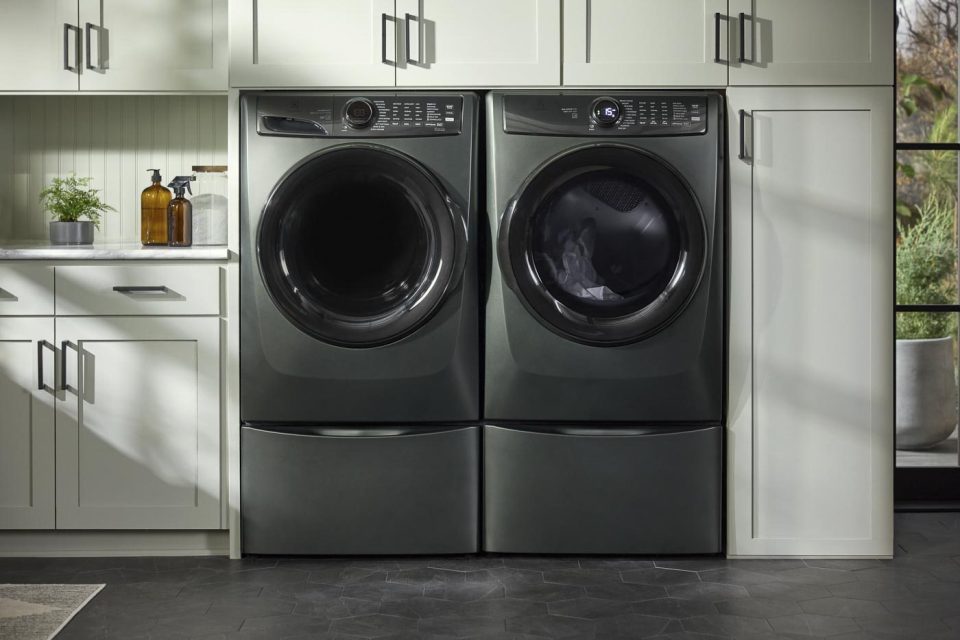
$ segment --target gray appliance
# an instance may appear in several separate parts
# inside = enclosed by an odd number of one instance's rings
[[[478,549],[480,373],[476,233],[477,96],[469,93],[329,92],[258,92],[241,96],[241,209],[240,324],[241,503],[243,550],[249,553],[334,554],[464,553]]]
[[[484,548],[489,551],[551,553],[715,553],[720,551],[722,491],[721,465],[724,400],[724,114],[721,94],[699,91],[514,91],[487,95],[488,215],[494,252],[486,305],[484,445]]]

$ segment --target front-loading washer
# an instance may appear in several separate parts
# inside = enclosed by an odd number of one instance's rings
[[[486,308],[484,442],[484,548],[488,551],[542,553],[715,553],[720,551],[722,491],[721,470],[724,399],[724,107],[722,94],[705,91],[573,91],[494,91],[487,96],[488,216],[494,249]]]
[[[470,552],[477,549],[478,522],[480,385],[476,239],[477,97],[472,93],[369,92],[254,92],[241,95],[241,160],[240,375],[242,540],[244,552],[342,554]]]

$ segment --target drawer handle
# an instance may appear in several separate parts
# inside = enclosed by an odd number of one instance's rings
[[[170,293],[168,287],[160,285],[162,286],[114,286],[112,290],[120,293],[131,294],[154,293],[163,294]]]

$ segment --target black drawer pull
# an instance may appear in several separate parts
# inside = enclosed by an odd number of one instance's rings
[[[168,287],[160,285],[162,286],[114,286],[112,290],[121,293],[137,294],[140,293],[163,293],[161,294],[169,293]]]

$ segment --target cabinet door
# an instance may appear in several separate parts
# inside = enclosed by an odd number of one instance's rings
[[[894,0],[730,0],[730,65],[729,80],[731,85],[892,85],[894,81]]]
[[[566,0],[563,7],[563,84],[578,86],[616,85],[673,86],[725,86],[727,82],[727,0]]]
[[[106,91],[227,91],[227,0],[166,0],[162,2],[131,2],[124,0],[80,0],[80,25],[84,31],[84,63],[80,79],[80,90]]]
[[[52,318],[0,318],[0,432],[0,529],[53,529],[55,524],[54,496],[54,429],[55,373],[54,322]]]
[[[239,87],[319,87],[346,86],[392,87],[395,83],[397,22],[394,18],[395,0],[233,0],[230,11],[231,85]]]
[[[559,0],[397,0],[397,19],[402,32],[397,79],[397,86],[465,86],[558,85],[560,81],[560,49],[561,13]]]
[[[82,42],[78,25],[77,0],[0,0],[0,25],[3,25],[0,40],[0,91],[77,91],[79,67],[82,63],[80,52]]]
[[[56,318],[56,332],[64,357],[66,375],[57,412],[57,529],[215,529],[220,527],[220,481],[219,322],[218,318],[177,317]]]
[[[891,556],[893,549],[893,280],[893,88],[823,88],[733,89],[728,92],[731,140],[731,180],[728,492],[728,554],[735,555]]]

